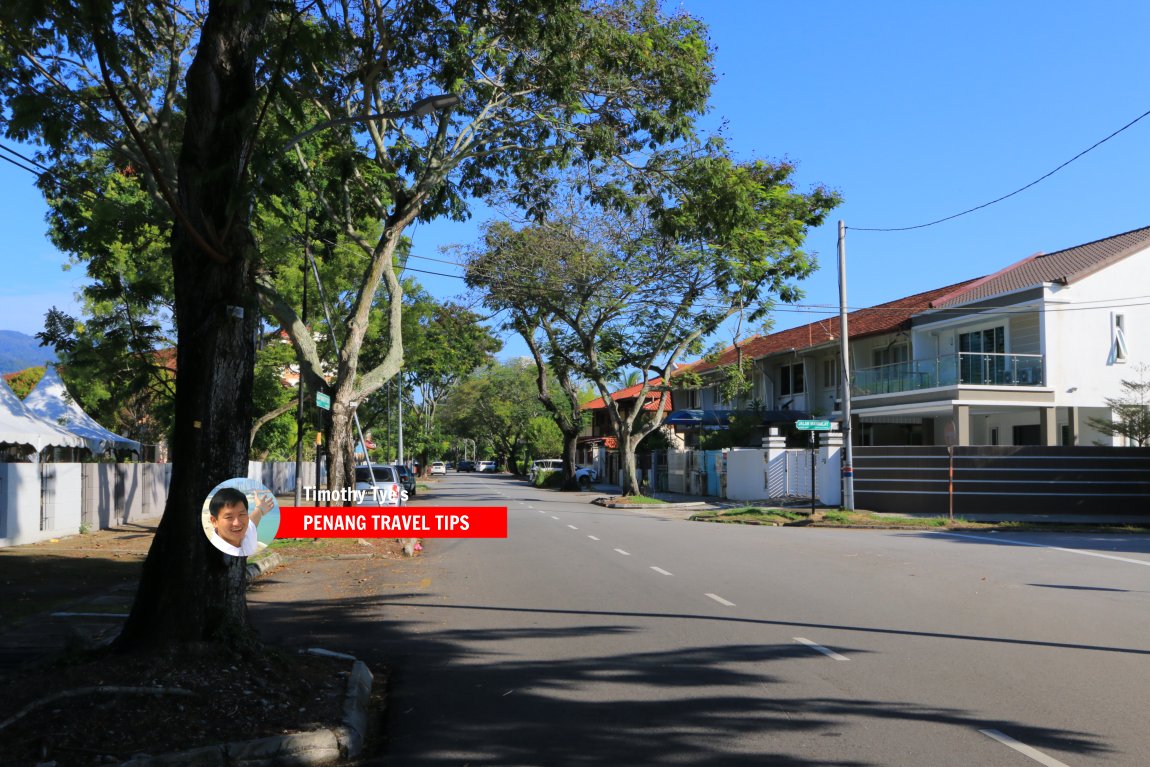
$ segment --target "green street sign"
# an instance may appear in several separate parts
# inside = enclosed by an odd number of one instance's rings
[[[814,431],[831,431],[831,420],[799,420],[795,422],[797,430]]]
[[[322,392],[316,392],[316,405],[322,409],[330,410],[331,404],[330,396]]]

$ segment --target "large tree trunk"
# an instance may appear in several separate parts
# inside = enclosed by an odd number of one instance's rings
[[[580,430],[571,431],[563,428],[563,441],[564,445],[562,459],[565,480],[561,490],[568,491],[575,491],[580,489],[574,475],[577,464],[577,449]]]
[[[182,211],[173,230],[172,245],[178,343],[174,433],[172,444],[173,473],[165,511],[146,559],[132,611],[116,644],[121,649],[159,649],[210,640],[241,648],[252,638],[246,619],[245,559],[223,554],[211,545],[201,527],[201,511],[208,494],[225,479],[246,476],[258,314],[252,276],[254,246],[248,223],[248,204],[239,198],[257,102],[254,69],[267,8],[262,0],[212,0],[195,58],[187,74],[187,119],[179,164],[178,203]]]
[[[618,432],[618,445],[623,496],[641,495],[638,478],[636,456],[635,452],[636,446],[635,442],[632,438],[630,424],[624,422]]]
[[[325,448],[327,464],[327,487],[334,492],[344,488],[354,488],[354,473],[355,469],[354,452],[357,437],[354,428],[354,411],[344,405],[339,398],[332,396],[331,414]]]

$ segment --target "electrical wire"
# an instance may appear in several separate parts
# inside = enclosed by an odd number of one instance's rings
[[[990,201],[955,214],[929,222],[912,226],[880,228],[872,227],[859,227],[849,226],[845,228],[857,231],[884,232],[899,232],[920,229],[943,223],[985,208],[1010,198],[1036,185],[1139,122],[1150,115],[1150,109],[1133,120],[1037,179],[1014,191]]]

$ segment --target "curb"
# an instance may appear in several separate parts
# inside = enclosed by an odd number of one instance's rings
[[[282,557],[278,552],[273,552],[265,556],[254,562],[249,562],[246,566],[246,570],[249,583],[259,577],[271,570],[284,564]]]
[[[363,750],[368,728],[368,706],[374,676],[365,664],[352,656],[326,651],[307,650],[311,653],[353,660],[343,707],[343,724],[337,727],[196,748],[186,751],[155,756],[140,754],[123,763],[121,767],[255,767],[262,765],[327,765],[358,756]]]
[[[715,508],[711,503],[704,501],[686,502],[676,503],[670,502],[654,504],[641,504],[622,502],[617,502],[610,498],[598,498],[591,501],[592,504],[614,509],[680,509],[703,508]]]

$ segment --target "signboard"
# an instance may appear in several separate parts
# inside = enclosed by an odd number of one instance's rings
[[[831,431],[831,420],[798,420],[795,423],[797,430],[814,431]]]
[[[316,392],[316,405],[322,409],[330,410],[331,403],[330,396],[322,392]]]

